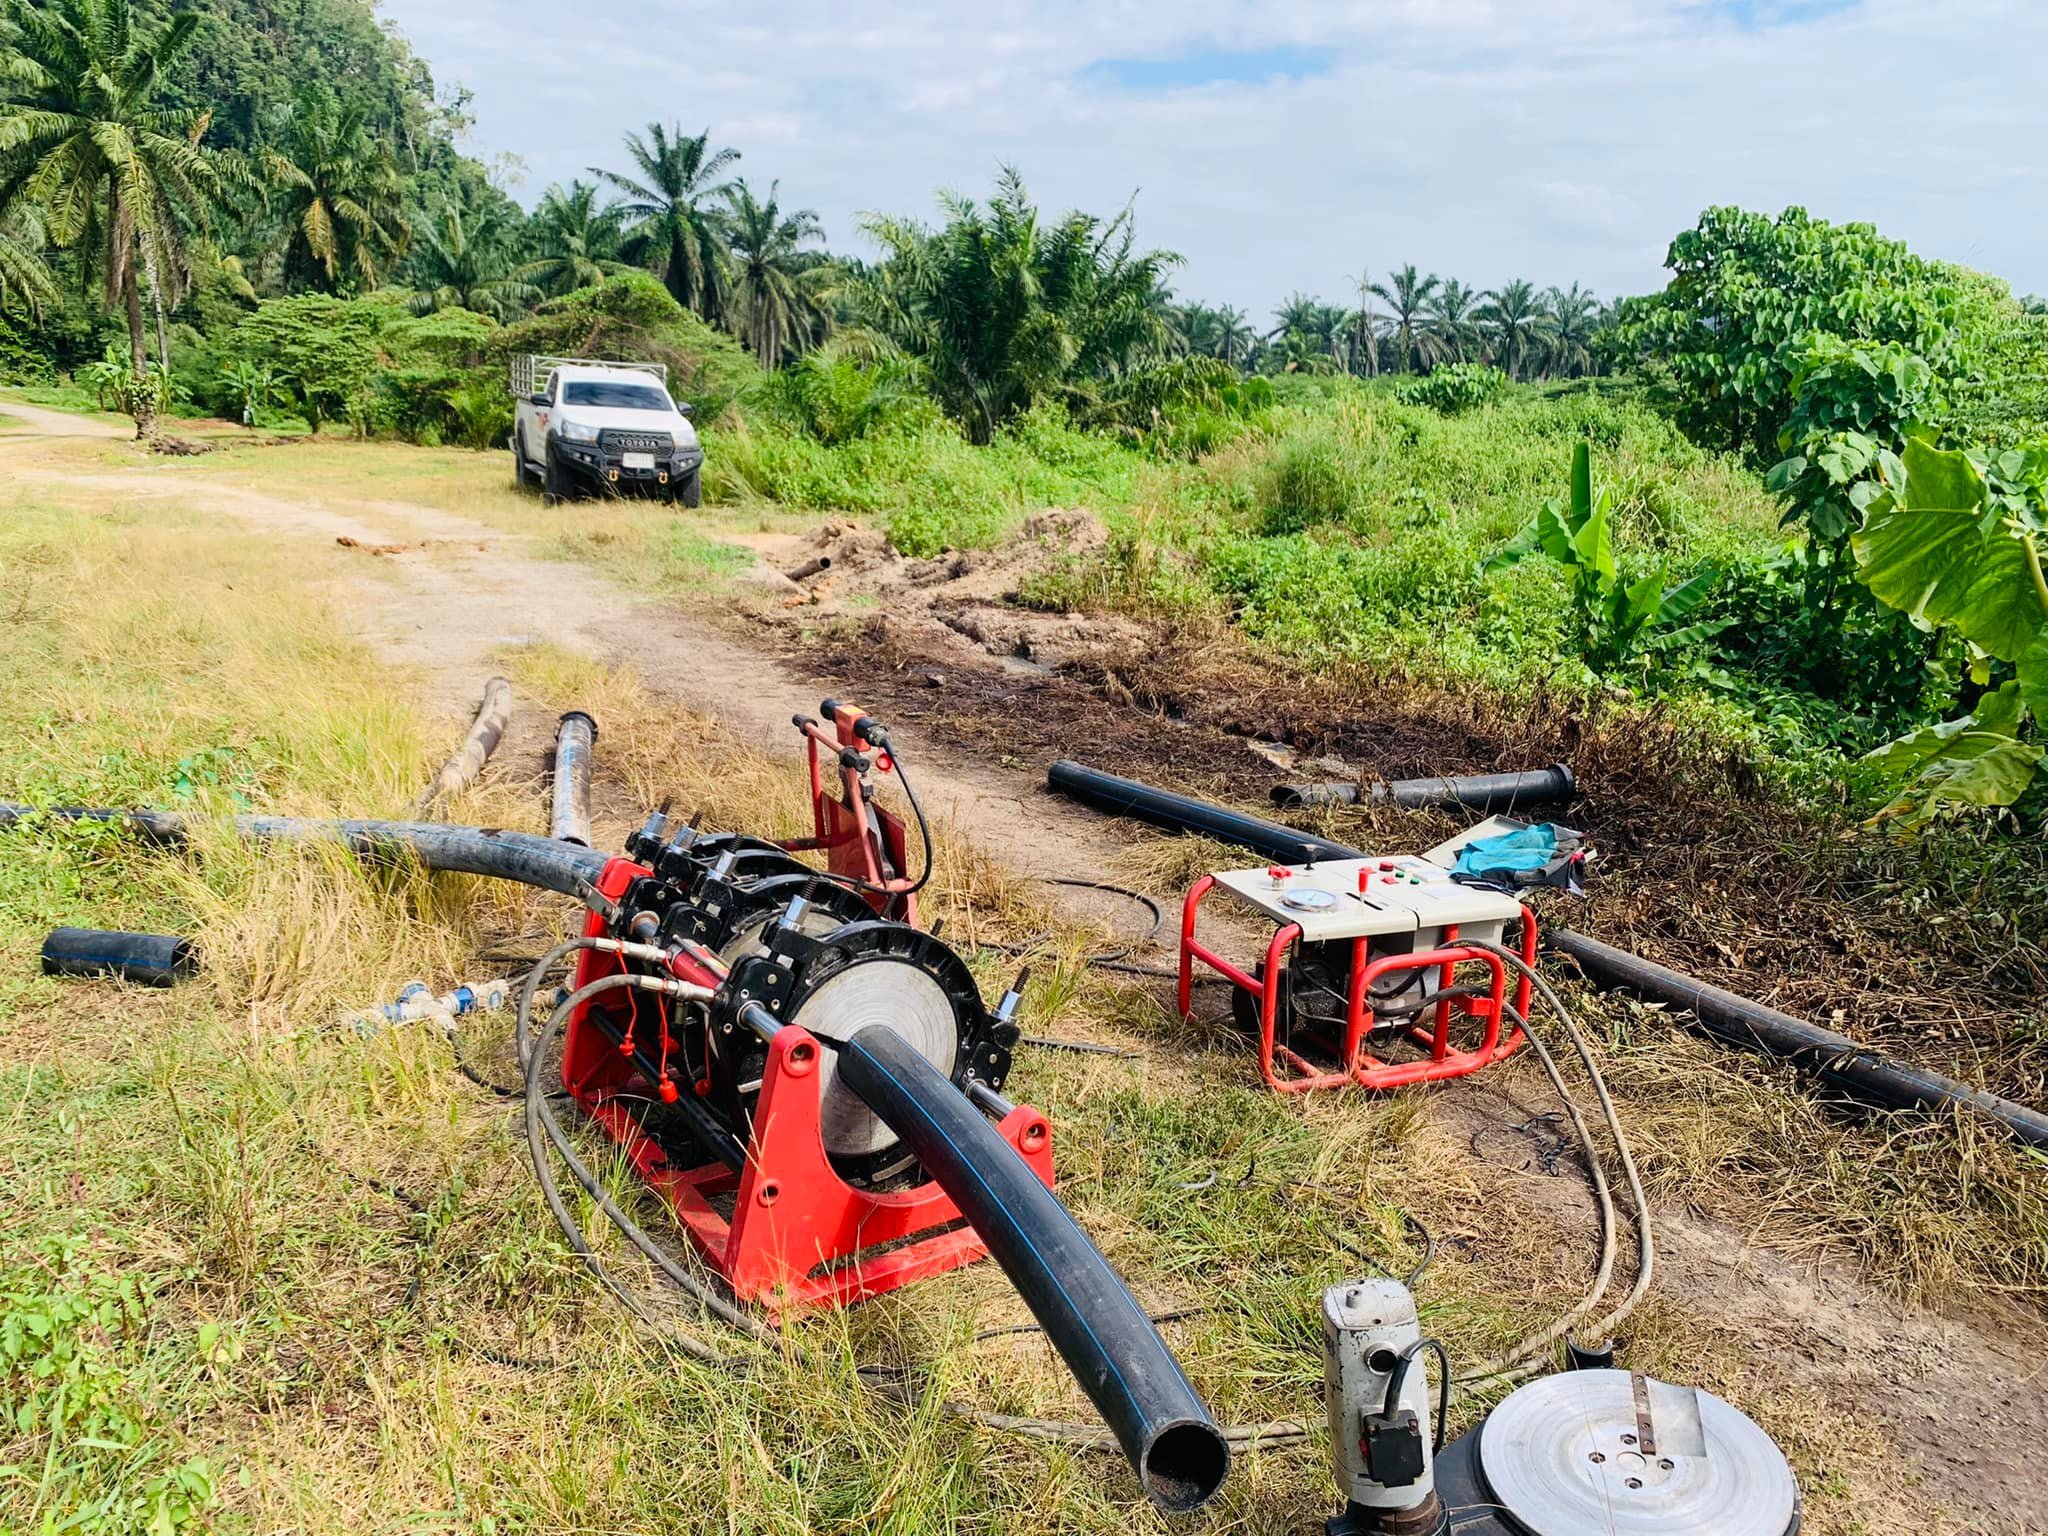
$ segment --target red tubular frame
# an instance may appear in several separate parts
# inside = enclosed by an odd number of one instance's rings
[[[908,835],[902,819],[867,800],[862,770],[845,764],[845,754],[874,752],[874,768],[886,774],[894,767],[888,753],[874,750],[855,733],[866,713],[853,705],[839,705],[831,721],[834,730],[829,733],[817,722],[800,717],[796,723],[806,742],[814,828],[813,837],[783,841],[780,846],[790,852],[823,851],[830,870],[874,888],[867,898],[878,912],[915,926],[918,921],[916,900],[908,870]],[[838,765],[836,793],[827,788],[822,753],[830,753]]]
[[[1259,999],[1259,1066],[1262,1078],[1275,1092],[1294,1093],[1353,1085],[1380,1090],[1468,1075],[1512,1055],[1527,1038],[1519,1025],[1506,1029],[1508,962],[1488,951],[1457,943],[1457,926],[1446,926],[1440,946],[1429,951],[1395,953],[1372,958],[1368,937],[1354,938],[1345,1028],[1338,1070],[1323,1070],[1276,1040],[1282,962],[1303,933],[1298,923],[1280,924],[1266,948],[1262,977],[1253,975],[1200,942],[1196,935],[1199,907],[1218,881],[1207,874],[1194,884],[1184,901],[1181,926],[1177,1000],[1182,1019],[1192,1021],[1193,964],[1197,960]],[[1436,969],[1440,991],[1451,987],[1458,966],[1485,966],[1490,982],[1483,998],[1438,998],[1432,1028],[1410,1022],[1400,1032],[1429,1054],[1423,1059],[1391,1063],[1369,1053],[1364,1044],[1376,1026],[1369,1000],[1374,983],[1389,973]],[[1482,1031],[1476,1047],[1452,1050],[1451,1024],[1460,1015],[1478,1019]],[[1534,912],[1522,904],[1520,954],[1526,964],[1534,964],[1538,935]],[[1531,989],[1529,977],[1519,974],[1514,990],[1513,1014],[1526,1019]]]

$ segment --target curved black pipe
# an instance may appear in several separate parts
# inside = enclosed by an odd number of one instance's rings
[[[261,841],[340,842],[364,857],[411,857],[426,869],[506,879],[581,899],[607,862],[607,855],[575,844],[504,829],[465,827],[439,823],[312,819],[243,815],[232,823],[243,837]],[[176,813],[122,811],[94,808],[0,805],[0,830],[31,816],[44,814],[61,820],[121,823],[138,836],[159,845],[178,846],[187,839],[188,819]]]
[[[83,977],[113,976],[145,986],[168,987],[192,974],[197,969],[198,954],[191,942],[178,936],[66,927],[49,933],[40,952],[44,974]]]
[[[1150,1499],[1167,1510],[1197,1509],[1219,1489],[1230,1467],[1229,1444],[1139,1304],[1072,1216],[959,1089],[891,1028],[873,1025],[853,1036],[839,1052],[838,1077],[893,1128],[984,1240],[1118,1440]]]
[[[591,844],[590,791],[593,749],[597,733],[595,721],[583,711],[570,711],[560,716],[555,746],[551,824],[550,833],[554,839],[587,847]]]
[[[2048,1115],[1859,1045],[1854,1041],[1570,930],[1551,930],[1545,936],[1546,945],[1579,961],[1595,981],[1626,987],[1690,1013],[1706,1034],[1792,1062],[1845,1094],[1883,1108],[1941,1109],[1953,1104],[1985,1116],[2033,1147],[2048,1147]],[[1203,833],[1285,863],[1298,859],[1305,833],[1068,762],[1057,762],[1048,778],[1052,787],[1116,814],[1131,816],[1171,831]],[[1317,838],[1318,858],[1362,858],[1362,852]]]
[[[1252,850],[1274,862],[1295,863],[1309,857],[1318,860],[1364,858],[1360,851],[1294,828],[1165,791],[1068,760],[1058,760],[1047,771],[1050,789],[1113,815],[1132,817],[1172,831],[1199,833]]]
[[[2048,1149],[2048,1115],[1931,1071],[1875,1052],[1840,1034],[1819,1027],[1573,931],[1563,930],[1547,934],[1546,945],[1573,958],[1596,983],[1624,988],[1691,1014],[1704,1033],[1787,1061],[1846,1094],[1888,1109],[1939,1109],[1954,1105],[1970,1109],[2000,1124],[2030,1146]]]
[[[1488,814],[1567,802],[1576,795],[1576,784],[1568,764],[1558,763],[1544,769],[1518,772],[1379,781],[1361,787],[1357,781],[1312,782],[1277,785],[1270,792],[1276,807],[1292,809],[1329,804],[1356,804],[1361,800],[1390,802],[1407,809],[1468,809]]]

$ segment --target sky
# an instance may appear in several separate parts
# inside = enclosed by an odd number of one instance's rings
[[[432,65],[439,83],[473,92],[471,153],[517,157],[507,188],[529,206],[549,183],[623,164],[622,135],[658,119],[742,151],[738,170],[758,192],[779,178],[784,206],[816,209],[832,247],[873,253],[858,224],[871,211],[934,217],[937,190],[985,194],[1002,164],[1015,164],[1043,209],[1112,212],[1134,198],[1140,240],[1185,258],[1172,283],[1181,296],[1265,315],[1296,289],[1335,303],[1405,262],[1486,288],[1523,276],[1542,286],[1582,282],[1607,297],[1657,288],[1669,239],[1716,203],[1775,212],[1795,202],[1828,219],[1868,221],[1920,251],[1997,273],[2021,292],[2048,292],[2048,4],[2041,0],[1218,0],[1007,0],[1000,8],[952,0],[461,0],[382,0],[380,11]]]

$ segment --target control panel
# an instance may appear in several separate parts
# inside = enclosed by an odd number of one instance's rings
[[[1299,924],[1305,943],[1369,936],[1430,933],[1454,925],[1476,937],[1496,938],[1501,926],[1519,918],[1521,904],[1512,896],[1456,882],[1445,868],[1418,856],[1400,855],[1217,872],[1217,886],[1277,924]]]

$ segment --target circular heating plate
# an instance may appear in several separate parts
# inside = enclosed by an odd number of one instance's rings
[[[1324,912],[1336,908],[1339,898],[1335,892],[1315,887],[1298,887],[1288,891],[1280,897],[1281,904],[1292,909],[1307,912]]]
[[[919,967],[891,958],[854,963],[825,981],[803,1001],[792,1021],[829,1040],[846,1041],[866,1027],[879,1024],[894,1030],[943,1074],[951,1076],[959,1048],[960,1025],[946,991],[935,979]],[[839,1155],[873,1154],[895,1144],[897,1136],[864,1102],[836,1081],[837,1053],[829,1048],[822,1053],[819,1068],[821,1138],[828,1153]]]
[[[1707,1454],[1684,1454],[1685,1428],[1676,1414],[1666,1414],[1655,1454],[1641,1451],[1636,1392],[1630,1372],[1582,1369],[1549,1376],[1517,1390],[1485,1420],[1479,1433],[1479,1463],[1490,1494],[1529,1536],[1789,1536],[1798,1526],[1797,1484],[1783,1454],[1758,1426],[1729,1404],[1705,1392],[1696,1393],[1699,1426],[1688,1449]],[[1677,1390],[1659,1383],[1656,1402],[1666,1403]]]

